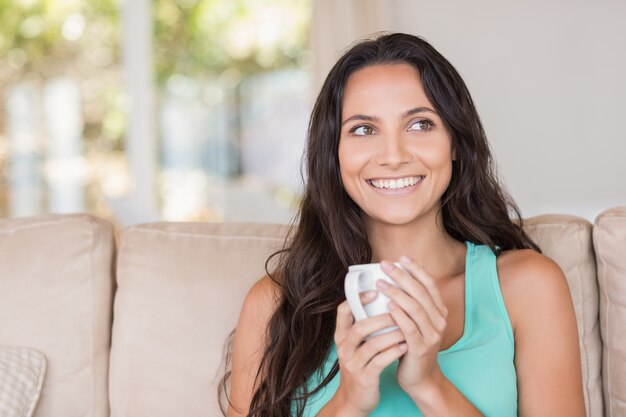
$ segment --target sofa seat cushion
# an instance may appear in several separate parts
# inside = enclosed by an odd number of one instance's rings
[[[108,222],[89,215],[77,214],[59,215],[48,214],[38,216],[0,220],[0,345],[30,346],[45,354],[48,363],[47,372],[36,413],[36,417],[108,417],[108,394],[107,390],[113,281],[112,270],[114,255],[113,226]]]
[[[249,224],[175,223],[159,223],[135,226],[122,230],[118,259],[118,288],[115,296],[110,375],[111,417],[169,417],[173,416],[200,417],[221,415],[217,403],[217,384],[220,374],[220,361],[225,340],[236,324],[244,297],[253,283],[265,274],[264,264],[267,257],[282,246],[284,227],[276,225]]]
[[[565,215],[542,215],[525,220],[525,229],[533,240],[539,245],[543,253],[554,260],[565,273],[571,293],[577,319],[580,347],[584,394],[586,406],[586,415],[590,417],[603,417],[603,401],[601,379],[601,365],[602,343],[598,321],[598,287],[596,279],[595,261],[592,240],[592,226],[586,219]]]
[[[604,343],[603,350],[603,381],[606,415],[610,417],[626,416],[626,263],[626,207],[617,207],[604,212],[597,217],[594,225],[593,234],[597,262],[598,280],[600,291],[600,327]]]
[[[46,363],[45,356],[37,350],[22,347],[0,346],[0,416],[7,417],[32,417],[40,395],[46,370]]]

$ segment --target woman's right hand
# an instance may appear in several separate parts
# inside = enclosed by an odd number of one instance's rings
[[[407,347],[403,333],[398,329],[366,340],[366,337],[374,332],[396,324],[390,314],[379,315],[355,322],[348,303],[344,301],[338,307],[337,312],[336,329],[334,335],[340,370],[340,384],[334,398],[335,405],[344,415],[366,416],[374,410],[378,404],[380,399],[379,386],[380,376],[383,370],[406,352]],[[377,295],[377,291],[369,291],[361,294],[361,301],[365,304],[374,300]]]

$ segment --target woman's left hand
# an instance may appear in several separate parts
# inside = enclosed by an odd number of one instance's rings
[[[390,313],[405,336],[408,349],[404,356],[400,359],[397,376],[400,387],[410,395],[435,384],[442,375],[437,359],[447,321],[448,311],[442,299],[435,281],[421,266],[407,257],[402,256],[400,262],[403,268],[399,268],[392,263],[387,261],[380,262],[382,267],[398,286],[397,288],[381,280],[377,280],[377,288],[391,300],[389,304]]]

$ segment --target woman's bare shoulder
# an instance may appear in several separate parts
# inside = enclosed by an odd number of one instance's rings
[[[501,281],[501,285],[511,286],[517,289],[523,289],[519,287],[536,290],[537,286],[548,285],[556,281],[561,281],[565,278],[563,272],[555,261],[548,257],[536,251],[529,249],[516,249],[502,252],[497,259],[497,267],[499,276]]]
[[[556,262],[542,254],[530,249],[504,251],[498,256],[497,266],[502,294],[514,329],[533,311],[548,309],[570,298],[569,286],[563,272]]]
[[[540,273],[560,271],[558,265],[550,258],[532,249],[516,249],[501,252],[497,259],[498,272],[514,278],[520,275],[525,275],[529,273]]]
[[[239,328],[241,325],[250,326],[248,325],[257,326],[262,322],[266,323],[269,318],[273,313],[278,303],[280,291],[278,284],[268,276],[266,275],[255,282],[246,295],[241,311],[238,326]]]

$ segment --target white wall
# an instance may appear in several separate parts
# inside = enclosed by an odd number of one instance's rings
[[[423,37],[451,61],[464,78],[474,98],[487,132],[502,179],[526,216],[550,212],[567,213],[593,219],[602,209],[626,203],[626,0],[597,0],[593,2],[566,0],[529,0],[522,2],[495,0],[446,0],[436,1],[393,0],[388,3],[395,13],[392,30],[412,33]]]

